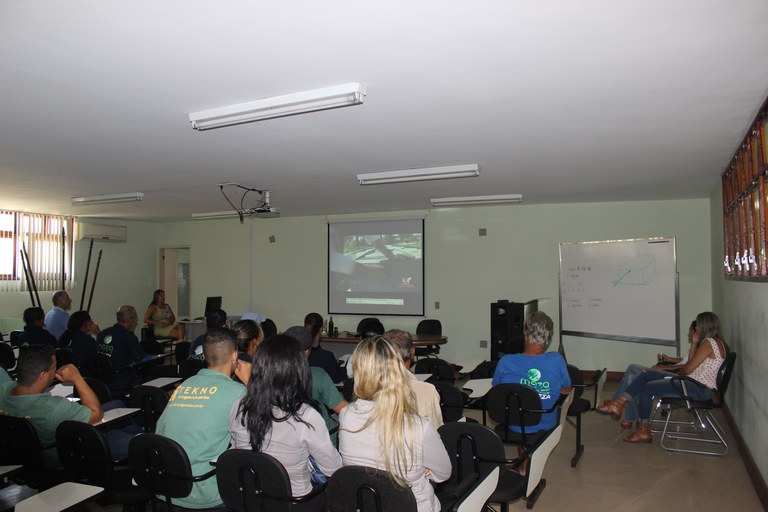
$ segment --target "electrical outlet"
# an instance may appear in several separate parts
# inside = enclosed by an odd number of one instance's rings
[[[480,344],[479,342],[480,348],[487,348],[488,346],[488,341],[486,340],[480,340]]]
[[[275,243],[276,239],[274,235],[270,235],[272,236],[269,236],[269,242],[271,243]]]
[[[485,236],[487,235],[487,231],[486,228],[479,228],[479,236]]]
[[[437,301],[436,300],[434,308],[436,309],[436,310],[440,308],[440,303],[441,302]]]

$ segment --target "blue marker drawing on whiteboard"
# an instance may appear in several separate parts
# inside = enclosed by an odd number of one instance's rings
[[[651,284],[655,281],[656,273],[656,259],[654,254],[648,254],[636,257],[618,269],[617,273],[620,277],[612,281],[614,286],[621,285],[647,285]]]

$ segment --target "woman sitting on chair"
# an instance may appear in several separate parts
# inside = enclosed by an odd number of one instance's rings
[[[248,393],[241,401],[234,404],[230,412],[229,428],[233,438],[233,447],[263,452],[276,458],[285,468],[289,476],[294,497],[306,495],[312,491],[310,461],[326,476],[331,476],[342,464],[341,457],[332,443],[322,415],[318,412],[319,404],[311,399],[311,375],[307,359],[301,351],[298,341],[291,337],[277,334],[260,344],[254,353],[252,373],[248,385]],[[325,499],[318,498],[306,503],[309,510],[324,510]]]
[[[356,465],[372,467],[389,472],[395,483],[402,487],[410,487],[416,499],[419,512],[437,512],[441,508],[430,481],[443,482],[451,476],[451,461],[437,432],[428,419],[418,416],[413,393],[409,385],[409,378],[401,356],[387,339],[381,336],[374,336],[361,342],[354,351],[354,401],[340,412],[339,446],[344,465]]]
[[[650,368],[659,371],[655,375],[659,378],[671,377],[673,372],[679,371],[695,353],[698,347],[699,339],[695,319],[689,327],[688,340],[691,346],[688,355],[684,358],[675,358],[662,354],[658,355],[658,364]],[[638,364],[630,364],[625,371],[617,389],[612,396],[611,400],[607,400],[604,404],[595,408],[600,414],[610,414],[618,419],[621,415],[620,411],[614,407],[613,403],[626,394],[626,390],[637,377],[649,368]],[[638,420],[638,398],[633,398],[626,406],[623,412],[625,418],[619,423],[623,429],[631,429]]]
[[[183,340],[185,336],[185,328],[183,324],[175,323],[175,316],[170,306],[165,303],[165,293],[163,289],[159,289],[154,292],[152,301],[145,312],[144,319],[145,324],[152,327],[155,337],[170,336],[179,341]]]
[[[708,400],[712,398],[712,392],[716,389],[717,375],[727,353],[721,330],[720,321],[716,314],[709,312],[699,313],[696,319],[696,334],[692,342],[692,355],[677,375],[685,375],[702,384],[703,388],[694,384],[686,386],[688,396],[695,400]],[[668,378],[676,374],[650,369],[642,371],[629,386],[623,395],[611,403],[610,410],[613,418],[618,419],[629,401],[636,398],[638,402],[638,410],[639,422],[637,430],[623,440],[632,443],[650,443],[652,439],[650,421],[653,398],[680,397],[677,386]]]

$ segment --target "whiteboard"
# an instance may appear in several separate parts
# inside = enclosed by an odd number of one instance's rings
[[[678,305],[675,237],[572,243],[560,243],[560,302],[562,334],[663,345],[677,346],[678,320]]]

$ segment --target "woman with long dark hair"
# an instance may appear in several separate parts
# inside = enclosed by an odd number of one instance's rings
[[[332,444],[322,416],[318,411],[320,405],[311,398],[311,375],[308,363],[296,339],[284,335],[276,335],[262,342],[254,352],[252,373],[248,385],[248,393],[241,401],[234,404],[230,414],[229,428],[232,433],[234,448],[249,449],[269,454],[282,463],[290,478],[293,496],[303,496],[312,490],[309,462],[310,456],[323,475],[330,476],[341,466],[341,458]],[[318,499],[306,504],[309,510],[322,509],[325,501]]]

